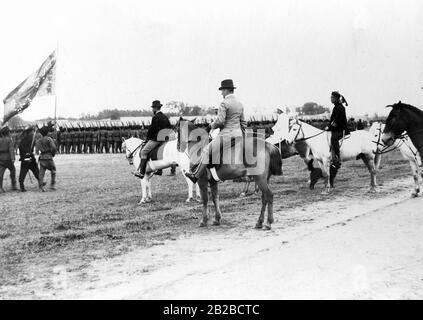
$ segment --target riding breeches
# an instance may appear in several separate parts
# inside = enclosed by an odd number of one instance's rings
[[[152,151],[157,147],[159,146],[161,142],[150,140],[149,140],[142,149],[141,148],[140,155],[141,159],[147,159],[151,151]]]

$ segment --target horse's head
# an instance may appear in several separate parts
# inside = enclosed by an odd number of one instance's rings
[[[382,140],[385,145],[390,146],[394,143],[395,139],[401,136],[401,135],[407,128],[407,124],[406,117],[404,117],[404,110],[403,105],[400,100],[400,102],[393,105],[389,105],[392,109],[386,121],[386,124],[383,133]]]
[[[185,119],[181,116],[179,120],[173,129],[177,132],[177,148],[179,152],[185,152],[187,148],[189,142],[195,141],[199,141],[198,137],[203,135],[204,133],[208,136],[206,131],[198,127],[194,124],[196,119],[190,120]]]
[[[297,120],[299,119],[292,119],[291,121],[290,119],[289,130],[286,141],[287,141],[287,143],[291,144],[299,140],[304,138],[304,134],[303,132],[301,123]]]
[[[131,137],[131,138],[123,140],[122,147],[125,152],[126,159],[127,159],[130,165],[134,164],[133,163],[133,158],[135,154],[139,149],[142,142],[142,140],[137,138]]]

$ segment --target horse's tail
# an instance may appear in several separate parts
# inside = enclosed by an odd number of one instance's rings
[[[268,151],[270,155],[269,174],[272,175],[282,175],[282,158],[279,149],[272,144],[268,143],[266,143],[266,148]]]

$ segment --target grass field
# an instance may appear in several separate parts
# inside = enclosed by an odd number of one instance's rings
[[[154,202],[140,206],[136,205],[140,198],[140,183],[130,173],[132,169],[128,164],[124,155],[60,155],[56,157],[57,175],[57,191],[39,193],[35,182],[31,184],[28,178],[26,182],[28,193],[10,192],[0,195],[0,297],[31,296],[37,292],[13,293],[11,289],[25,284],[39,282],[45,290],[50,286],[49,275],[59,266],[69,272],[82,270],[95,260],[111,258],[144,247],[163,245],[165,240],[175,240],[182,236],[194,236],[198,234],[229,233],[240,233],[252,229],[258,217],[261,204],[260,195],[255,195],[245,198],[238,198],[244,184],[227,182],[220,185],[221,208],[223,213],[222,225],[218,227],[199,228],[201,205],[197,203],[185,203],[187,188],[184,178],[178,173],[176,177],[168,177],[168,169],[162,177],[155,177],[152,182]],[[273,227],[277,229],[293,228],[312,219],[319,219],[312,211],[294,216],[284,215],[284,210],[343,197],[356,198],[358,202],[381,197],[387,197],[385,193],[368,194],[370,181],[369,173],[361,161],[354,161],[344,164],[337,177],[335,190],[330,196],[320,195],[321,181],[313,192],[306,185],[309,173],[304,164],[297,156],[283,161],[284,176],[271,178],[271,187],[275,195],[275,222]],[[388,187],[392,184],[392,197],[396,190],[394,180],[405,177],[409,180],[410,195],[413,185],[408,164],[397,151],[384,157],[378,180]],[[85,281],[84,273],[80,271],[78,280]],[[5,181],[6,189],[10,189],[10,181]],[[345,211],[349,208],[338,208]]]

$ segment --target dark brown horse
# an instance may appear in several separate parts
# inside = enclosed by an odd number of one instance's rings
[[[268,183],[271,175],[282,175],[282,160],[279,150],[273,145],[260,138],[254,137],[249,137],[247,134],[244,140],[242,154],[254,154],[255,161],[255,166],[226,164],[224,163],[218,166],[215,173],[221,181],[230,180],[247,176],[253,176],[258,187],[262,192],[262,204],[260,216],[256,224],[256,228],[263,228],[264,216],[267,207],[268,212],[267,221],[264,227],[270,231],[271,225],[274,221],[273,216],[273,194],[269,187]],[[191,159],[195,159],[198,153],[208,146],[209,140],[190,138],[197,133],[200,128],[196,127],[193,122],[181,118],[176,127],[178,131],[178,151],[187,153]],[[222,215],[219,204],[218,189],[218,183],[213,179],[209,179],[209,169],[198,179],[198,183],[200,190],[202,199],[203,207],[201,227],[207,226],[208,218],[208,185],[210,184],[212,199],[215,209],[215,218],[212,225],[220,225]]]
[[[383,143],[388,146],[391,146],[397,138],[401,138],[405,131],[406,132],[419,152],[422,159],[423,159],[423,111],[411,105],[405,104],[400,101],[399,103],[387,106],[388,107],[393,107],[386,121],[386,123],[382,138]]]

